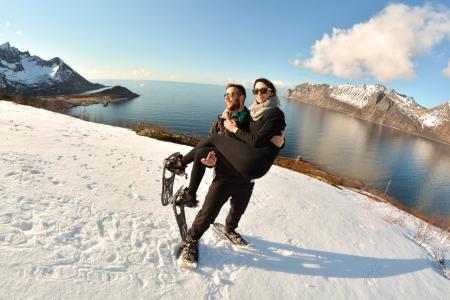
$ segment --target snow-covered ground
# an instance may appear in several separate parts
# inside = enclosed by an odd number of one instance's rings
[[[437,231],[424,238],[425,248],[413,239],[420,221],[383,203],[377,203],[365,196],[347,189],[339,189],[304,175],[274,166],[265,177],[257,181],[249,207],[238,228],[254,246],[253,253],[236,252],[210,230],[201,239],[199,267],[193,271],[178,268],[173,253],[180,239],[172,210],[160,204],[162,158],[176,151],[187,152],[190,148],[139,136],[130,130],[87,122],[47,111],[0,101],[0,299],[174,299],[403,299],[450,299],[450,281],[444,278],[430,254],[431,245],[439,245]],[[213,175],[209,170],[199,192],[199,199],[203,199]],[[198,209],[188,209],[187,214],[188,223],[192,221]],[[175,188],[187,182],[184,178],[177,178]],[[222,222],[228,209],[226,204],[219,217]]]

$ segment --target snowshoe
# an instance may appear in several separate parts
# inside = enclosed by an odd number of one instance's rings
[[[235,250],[242,250],[251,251],[252,249],[252,244],[247,241],[238,233],[234,231],[228,232],[225,231],[225,226],[219,223],[214,223],[213,226],[214,231],[221,237],[229,241],[232,245]]]

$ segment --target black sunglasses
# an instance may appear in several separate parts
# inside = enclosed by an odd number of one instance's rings
[[[262,88],[260,89],[253,89],[253,94],[256,95],[259,93],[262,93],[260,94],[265,95],[267,92],[271,91],[269,92],[273,91],[269,88]]]

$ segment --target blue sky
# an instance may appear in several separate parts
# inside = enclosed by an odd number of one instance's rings
[[[367,0],[321,1],[222,1],[215,0],[187,1],[10,1],[0,0],[0,44],[7,41],[22,51],[28,50],[34,55],[47,59],[58,56],[88,79],[142,79],[167,80],[221,84],[231,81],[249,84],[253,79],[263,76],[278,82],[282,86],[292,86],[307,81],[332,84],[351,83],[381,83],[402,93],[412,96],[422,105],[430,107],[450,101],[450,0],[429,2],[419,1],[406,1],[400,2]],[[333,34],[333,28],[341,29]]]

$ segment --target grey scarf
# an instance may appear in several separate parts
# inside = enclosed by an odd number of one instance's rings
[[[250,114],[253,120],[256,121],[258,120],[265,115],[271,110],[275,108],[280,107],[280,102],[277,96],[273,96],[263,103],[259,104],[255,99],[253,103],[251,104],[249,108]]]

